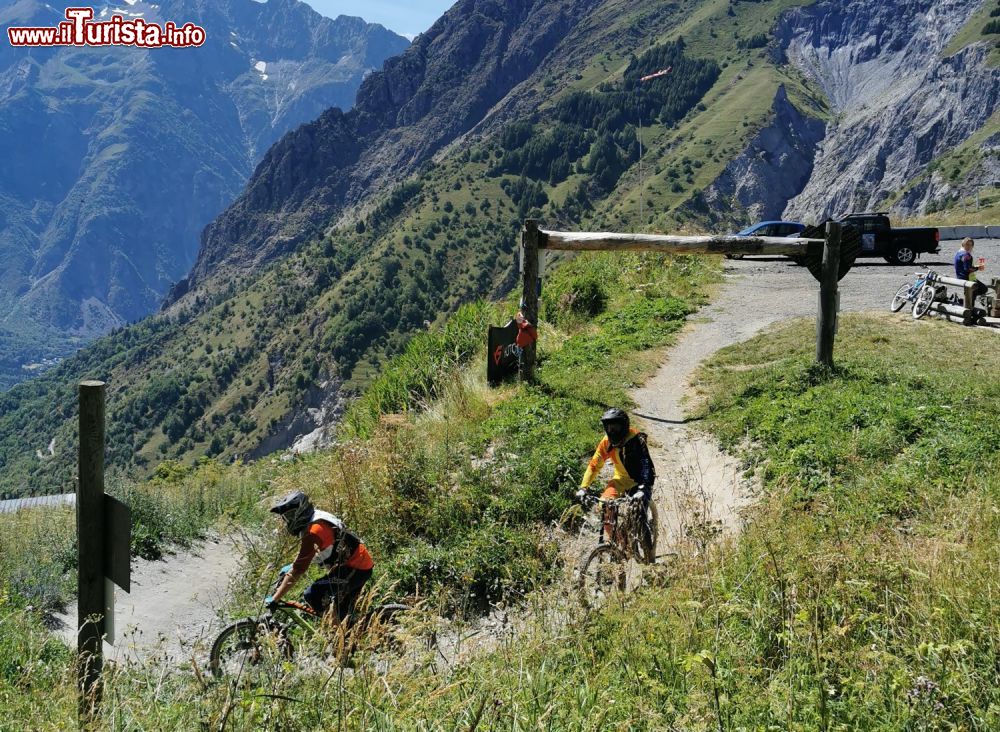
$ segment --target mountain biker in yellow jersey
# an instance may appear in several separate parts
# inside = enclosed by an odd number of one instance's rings
[[[308,497],[299,490],[287,495],[272,507],[270,511],[281,516],[289,533],[300,538],[299,552],[293,563],[284,569],[284,576],[273,596],[266,598],[265,603],[270,606],[280,600],[306,571],[311,562],[318,564],[327,571],[325,576],[313,583],[306,589],[303,599],[320,615],[332,606],[339,620],[343,620],[351,611],[363,586],[372,575],[373,567],[372,557],[358,536],[348,530],[341,519],[331,514],[314,508]]]
[[[613,408],[605,412],[601,419],[606,436],[599,442],[576,495],[581,500],[586,496],[587,490],[607,460],[612,462],[614,473],[601,495],[602,499],[608,500],[627,495],[642,502],[644,512],[648,506],[655,477],[655,470],[648,449],[645,434],[630,426],[628,415],[621,409]],[[606,524],[605,529],[608,534],[610,529]]]

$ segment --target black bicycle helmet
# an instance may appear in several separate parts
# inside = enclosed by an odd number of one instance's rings
[[[306,494],[300,491],[296,491],[286,495],[269,510],[281,516],[286,523],[286,527],[290,534],[297,536],[309,526],[314,513],[314,507]]]
[[[601,422],[611,445],[616,447],[623,444],[629,433],[629,417],[624,411],[618,408],[612,408],[605,412],[601,419]]]

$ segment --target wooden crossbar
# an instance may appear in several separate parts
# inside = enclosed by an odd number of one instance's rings
[[[678,254],[694,254],[698,253],[721,254],[805,256],[814,253],[820,256],[825,242],[821,239],[773,237],[709,236],[690,236],[597,232],[568,232],[539,230],[538,248],[546,250],[582,251],[642,251]]]

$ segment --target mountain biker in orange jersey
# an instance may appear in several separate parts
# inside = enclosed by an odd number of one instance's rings
[[[303,599],[320,615],[332,605],[341,621],[351,612],[362,587],[372,575],[373,563],[372,557],[358,536],[348,530],[342,521],[333,515],[314,508],[308,497],[299,490],[287,495],[271,508],[271,512],[281,516],[289,533],[301,539],[298,555],[292,564],[285,568],[285,574],[274,595],[264,600],[269,606],[284,597],[296,582],[306,571],[312,561],[328,571],[324,577],[314,582],[306,589]]]
[[[647,447],[645,434],[630,426],[628,415],[621,409],[611,408],[600,418],[606,435],[598,444],[576,495],[579,500],[586,496],[586,491],[606,462],[610,460],[615,471],[601,495],[601,499],[610,500],[626,494],[642,503],[644,511],[648,506],[655,477],[655,470]]]

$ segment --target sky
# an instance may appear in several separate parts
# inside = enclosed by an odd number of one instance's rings
[[[455,0],[304,0],[319,12],[330,17],[341,15],[357,16],[374,23],[378,23],[400,34],[411,38],[426,30],[449,8],[454,4]]]

